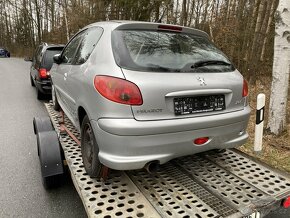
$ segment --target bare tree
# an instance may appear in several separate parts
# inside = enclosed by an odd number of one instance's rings
[[[273,72],[272,83],[270,101],[270,109],[268,122],[268,126],[271,132],[275,134],[279,134],[286,129],[286,117],[287,99],[289,82],[290,64],[290,0],[280,0],[279,5],[277,11],[277,16],[278,22],[276,23],[276,27],[275,46],[274,55]]]

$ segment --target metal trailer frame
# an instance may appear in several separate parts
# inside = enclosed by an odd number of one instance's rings
[[[272,211],[279,209],[283,212],[278,217],[290,217],[290,208],[285,209],[281,206],[284,200],[290,196],[290,175],[272,168],[252,157],[235,149],[230,149],[222,151],[213,151],[175,159],[166,164],[162,165],[156,173],[150,174],[144,170],[126,171],[111,171],[106,180],[90,178],[84,169],[80,147],[69,135],[60,130],[61,125],[59,121],[61,114],[54,110],[51,103],[46,103],[46,107],[54,127],[59,136],[59,140],[75,187],[85,207],[88,217],[102,217],[106,218],[113,217],[192,217],[226,217],[230,218],[239,217],[264,217]],[[64,119],[66,128],[79,140],[80,134],[65,115]]]

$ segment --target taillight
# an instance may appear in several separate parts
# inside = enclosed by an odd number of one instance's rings
[[[38,70],[39,76],[41,79],[47,79],[49,74],[49,73],[45,68],[41,68]]]
[[[283,201],[283,207],[285,208],[289,208],[290,206],[290,197],[287,198],[287,199]]]
[[[107,76],[96,76],[94,80],[94,85],[96,89],[101,95],[110,100],[118,103],[132,105],[142,105],[143,103],[142,96],[138,86],[133,83],[123,79]]]
[[[198,145],[202,145],[206,143],[207,141],[208,143],[209,138],[207,137],[201,137],[199,138],[198,138],[194,140],[194,144]]]
[[[243,83],[243,87],[242,96],[244,97],[248,96],[249,92],[248,94],[248,84],[246,80],[244,78]]]
[[[159,25],[158,28],[160,30],[165,30],[177,32],[181,32],[182,31],[182,27],[177,26],[165,25]]]

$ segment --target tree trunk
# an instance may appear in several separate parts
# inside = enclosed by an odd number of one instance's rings
[[[63,2],[62,7],[64,15],[65,26],[66,32],[66,38],[68,42],[70,37],[69,32],[68,24],[67,13],[67,3],[65,0],[64,3]]]
[[[276,33],[274,43],[274,53],[273,74],[271,92],[269,113],[268,126],[271,132],[277,135],[283,132],[286,128],[286,119],[287,99],[289,82],[290,64],[290,0],[280,0],[277,12],[280,18],[276,25]]]
[[[260,3],[258,12],[258,16],[257,17],[255,29],[253,42],[251,51],[250,56],[250,60],[253,62],[252,67],[254,67],[254,70],[256,70],[257,64],[258,59],[257,52],[259,49],[260,40],[261,32],[265,10],[264,11],[266,2],[262,0]]]
[[[183,0],[182,5],[182,9],[180,19],[180,25],[186,25],[187,19],[187,13],[186,15],[187,11],[186,6],[187,5],[186,0]]]
[[[209,0],[206,0],[205,3],[204,12],[203,17],[203,21],[202,21],[204,25],[207,21],[208,11],[209,4]]]
[[[190,12],[189,17],[188,26],[191,26],[194,12],[195,5],[195,1],[193,1],[195,0],[191,1]]]
[[[51,12],[50,10],[51,16],[51,29],[54,30],[55,24],[55,5],[54,0],[51,0],[51,9],[50,7]]]
[[[176,3],[175,16],[174,24],[177,24],[178,16],[179,0],[177,0]]]
[[[35,6],[36,16],[37,26],[38,38],[38,42],[39,44],[42,40],[42,30],[41,21],[42,23],[40,16],[40,8],[38,2],[38,0],[35,0],[34,2]]]
[[[269,35],[271,28],[272,23],[274,18],[274,14],[276,9],[278,0],[274,0],[271,4],[271,9],[268,21],[267,28],[265,33],[265,37],[263,41],[262,49],[260,59],[260,61],[264,61],[265,52],[266,46],[269,36]]]

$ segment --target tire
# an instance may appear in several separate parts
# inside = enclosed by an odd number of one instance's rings
[[[53,126],[49,117],[47,116],[43,116],[45,117],[34,117],[33,120],[34,133],[36,134],[41,132],[52,131],[54,130]]]
[[[43,100],[44,99],[44,95],[36,86],[36,91],[38,101],[39,100]]]
[[[32,77],[30,75],[30,80],[32,88],[33,87],[35,87],[35,85]]]
[[[83,120],[81,127],[81,148],[82,156],[84,167],[89,176],[93,178],[99,178],[101,174],[102,166],[100,162],[98,157],[99,149],[92,127],[89,120],[88,116],[86,115]]]
[[[59,111],[61,107],[60,106],[58,102],[54,86],[52,84],[52,99],[53,107],[55,111]]]
[[[60,187],[62,184],[63,179],[63,175],[55,175],[57,176],[42,177],[42,181],[44,188],[48,190],[50,189],[54,189]]]

